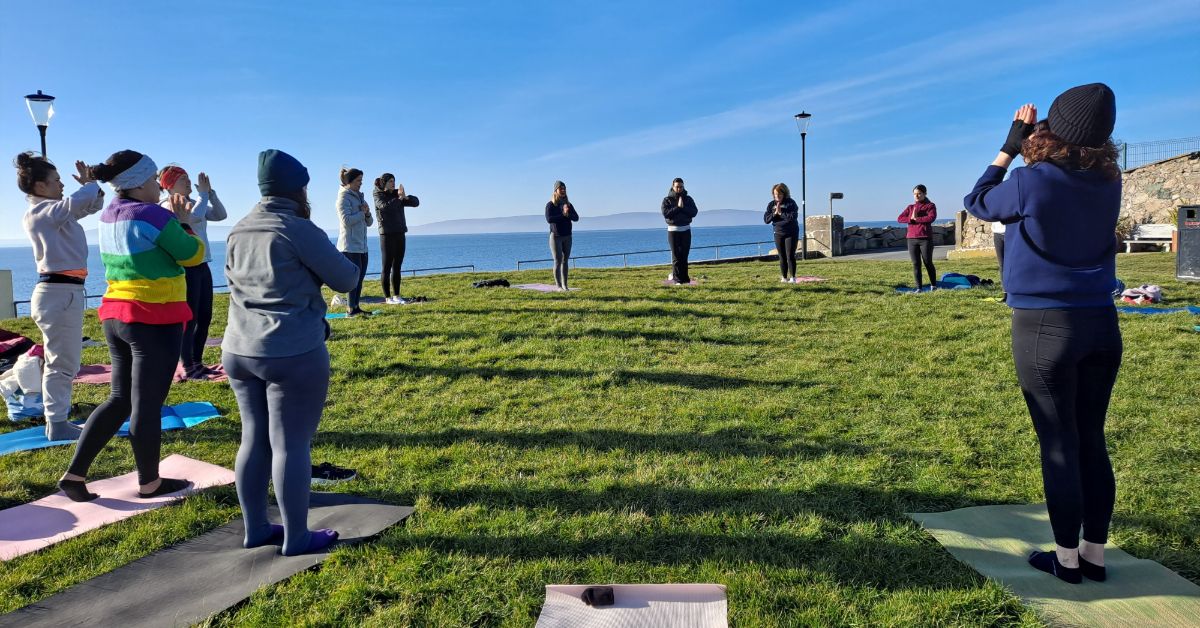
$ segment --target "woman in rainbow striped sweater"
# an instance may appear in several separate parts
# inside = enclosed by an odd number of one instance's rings
[[[202,240],[186,232],[170,209],[158,205],[157,165],[148,157],[130,149],[114,153],[105,163],[91,167],[92,178],[111,184],[117,195],[100,216],[99,237],[108,286],[98,313],[108,342],[113,373],[110,397],[92,413],[85,424],[70,466],[58,485],[74,501],[88,501],[98,496],[87,491],[85,481],[91,463],[120,427],[126,417],[130,417],[130,437],[139,479],[139,495],[147,498],[183,490],[191,484],[185,480],[160,477],[161,407],[171,384],[179,354],[184,323],[191,319],[183,267],[204,263],[205,252]],[[171,205],[184,205],[186,198],[176,194]]]

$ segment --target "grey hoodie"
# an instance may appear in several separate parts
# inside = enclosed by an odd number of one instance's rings
[[[251,357],[286,357],[303,354],[320,346],[326,339],[326,307],[321,291],[321,284],[327,284],[336,292],[348,292],[358,284],[358,267],[339,252],[320,228],[299,213],[299,203],[280,197],[265,197],[232,230],[227,238],[225,272],[230,292],[227,324],[221,349],[237,355]]]

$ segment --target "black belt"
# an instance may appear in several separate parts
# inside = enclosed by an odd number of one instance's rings
[[[48,283],[65,284],[84,285],[86,279],[58,273],[40,273],[38,283]]]

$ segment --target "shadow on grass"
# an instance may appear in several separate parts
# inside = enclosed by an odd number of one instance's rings
[[[794,380],[763,381],[727,376],[694,373],[618,370],[602,373],[574,370],[551,369],[444,366],[415,365],[403,362],[394,361],[388,364],[360,368],[338,369],[334,372],[338,378],[352,380],[407,374],[418,377],[442,377],[453,380],[476,377],[485,380],[501,379],[518,380],[581,379],[604,378],[608,382],[597,382],[601,385],[626,385],[638,383],[662,386],[675,386],[700,390],[715,390],[754,387],[783,389],[814,386],[813,382]]]

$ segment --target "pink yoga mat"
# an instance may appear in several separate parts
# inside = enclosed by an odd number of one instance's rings
[[[512,287],[520,289],[531,290],[542,292],[558,292],[562,291],[558,287],[554,285],[536,283],[534,284],[520,284],[512,286]],[[569,291],[574,291],[578,288],[570,288]]]
[[[209,347],[218,347],[222,344],[223,337],[208,337],[204,346]]]
[[[82,365],[73,382],[81,384],[95,384],[100,385],[111,384],[112,372],[111,365],[103,364],[99,365]],[[216,371],[216,375],[207,380],[211,382],[223,382],[228,380],[221,364],[217,364],[208,367]],[[200,380],[185,380],[182,364],[177,366],[174,376],[174,381],[179,382]]]
[[[826,281],[826,279],[821,277],[813,276],[799,276],[795,278],[796,282],[802,283],[809,282],[819,282]]]
[[[158,508],[198,490],[211,487],[232,484],[234,480],[234,472],[219,466],[177,455],[172,455],[160,462],[160,472],[164,477],[181,478],[193,482],[194,487],[185,491],[143,500],[137,494],[138,486],[136,472],[112,478],[88,482],[88,490],[101,496],[91,502],[74,502],[60,492],[33,502],[0,511],[0,561],[7,560],[41,549],[91,530]]]
[[[185,373],[182,364],[178,364],[174,377],[174,382],[195,381],[222,382],[228,381],[228,377],[225,373],[221,364],[210,365],[208,368],[216,372],[206,380],[186,380]]]
[[[547,585],[544,604],[535,628],[609,628],[615,626],[640,626],[660,628],[726,628],[728,624],[728,607],[726,586],[717,584],[614,584],[610,585]],[[607,606],[589,606],[581,600],[581,593],[590,586],[607,586],[613,589],[615,604]]]

